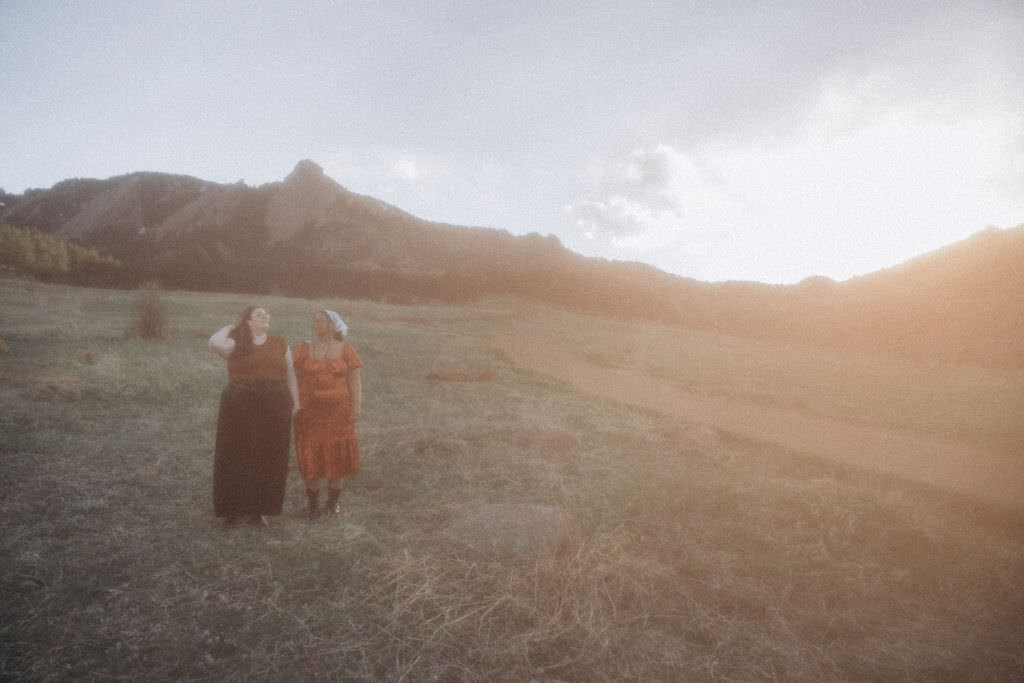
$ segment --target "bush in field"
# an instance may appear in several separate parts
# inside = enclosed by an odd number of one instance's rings
[[[164,339],[168,337],[169,333],[168,314],[157,285],[147,284],[140,290],[137,303],[137,316],[134,335],[143,339]]]

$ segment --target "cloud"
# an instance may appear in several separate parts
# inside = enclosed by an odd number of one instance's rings
[[[567,207],[575,223],[565,243],[584,253],[616,259],[636,258],[673,272],[711,281],[739,277],[767,282],[795,282],[815,273],[842,279],[888,267],[953,242],[989,224],[1005,226],[1019,225],[1024,209],[1024,94],[1018,72],[983,51],[947,66],[940,76],[914,62],[867,64],[824,72],[793,105],[784,123],[744,131],[743,135],[691,136],[684,153],[678,150],[684,138],[662,130],[664,143],[636,149],[616,163],[607,163],[594,169],[590,196]],[[918,50],[932,55],[932,45],[924,44]]]
[[[420,176],[420,171],[415,161],[407,158],[401,158],[395,162],[392,168],[392,177],[401,180],[411,182],[416,181]]]
[[[692,160],[669,145],[660,144],[647,148],[633,150],[627,159],[597,172],[601,189],[598,198],[581,201],[568,206],[567,210],[574,219],[576,227],[587,239],[608,242],[613,247],[643,253],[660,248],[683,237],[734,225],[736,220],[736,206]]]
[[[751,144],[720,151],[707,162],[761,221],[775,239],[790,244],[794,255],[806,260],[800,267],[846,277],[884,267],[955,240],[966,231],[981,229],[986,223],[1011,224],[1022,208],[1020,192],[1009,187],[1024,147],[1024,115],[1010,109],[971,107],[969,102],[948,96],[927,98],[918,93],[903,94],[898,81],[876,74],[857,80],[831,79],[823,83],[816,103],[807,113],[801,133],[775,145]],[[751,229],[749,239],[762,239]]]
[[[416,192],[427,192],[451,182],[454,172],[451,162],[440,157],[397,148],[367,147],[356,150],[347,150],[331,154],[323,164],[328,175],[360,192],[366,192],[387,199],[396,194],[410,189]]]
[[[371,146],[351,148],[324,155],[322,165],[326,174],[352,191],[371,196],[394,205],[411,214],[427,220],[458,225],[483,225],[508,227],[507,215],[509,203],[504,193],[508,190],[507,172],[488,155],[476,157],[419,148]]]

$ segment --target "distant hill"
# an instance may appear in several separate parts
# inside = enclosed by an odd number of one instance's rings
[[[987,229],[965,240],[919,257],[898,266],[848,281],[841,286],[828,319],[834,321],[833,334],[849,334],[852,347],[904,356],[945,359],[1024,367],[1024,225],[1011,230]],[[826,343],[835,343],[834,339],[821,339]]]
[[[106,179],[67,179],[49,189],[0,196],[0,223],[35,229],[113,256],[124,264],[106,285],[129,288],[154,279],[167,288],[379,299],[400,303],[432,301],[457,303],[493,295],[513,295],[583,312],[655,321],[743,336],[910,357],[1024,368],[1024,228],[984,230],[969,239],[892,268],[837,284],[820,276],[789,287],[740,282],[706,283],[667,274],[645,265],[586,258],[565,249],[555,237],[427,222],[378,200],[346,190],[310,161],[301,161],[283,181],[256,187],[214,183],[191,177],[156,173],[138,173]]]

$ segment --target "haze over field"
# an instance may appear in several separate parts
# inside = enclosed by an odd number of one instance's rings
[[[313,2],[300,11],[284,2],[198,4],[97,2],[77,5],[17,0],[0,4],[0,75],[6,87],[0,106],[0,189],[17,194],[74,177],[103,178],[146,169],[256,185],[280,179],[301,159],[309,157],[346,188],[381,199],[427,220],[554,235],[581,254],[644,262],[694,279],[794,282],[819,273],[839,280],[884,268],[967,237],[988,225],[1011,228],[1024,220],[1024,6],[1016,0],[936,3],[676,3],[434,4]]]
[[[222,529],[214,518],[210,494],[217,407],[227,371],[221,358],[204,350],[208,334],[254,299],[250,294],[163,292],[171,332],[164,340],[121,335],[135,318],[138,291],[88,289],[2,276],[0,306],[9,361],[0,363],[0,428],[6,481],[0,562],[0,659],[10,680],[683,681],[1018,681],[1024,660],[1024,527],[1021,516],[1024,372],[872,358],[560,311],[507,297],[460,306],[261,296],[273,314],[273,331],[294,343],[308,336],[310,313],[325,304],[343,311],[366,368],[360,436],[361,473],[345,480],[342,517],[309,523],[303,482],[293,463],[283,513],[266,528]]]

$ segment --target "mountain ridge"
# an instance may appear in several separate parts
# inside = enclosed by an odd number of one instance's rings
[[[0,223],[31,228],[111,254],[128,266],[114,286],[132,286],[154,280],[167,287],[320,297],[380,298],[399,303],[430,301],[459,303],[485,296],[509,294],[583,312],[654,321],[741,336],[916,358],[1024,368],[1024,228],[985,229],[964,240],[885,269],[839,282],[818,275],[789,286],[736,281],[709,283],[667,273],[642,264],[584,257],[565,248],[556,237],[429,222],[374,198],[349,191],[311,161],[303,160],[282,180],[258,186],[214,183],[189,176],[139,172],[102,180],[71,178],[47,190],[30,190],[21,195],[0,194]]]

